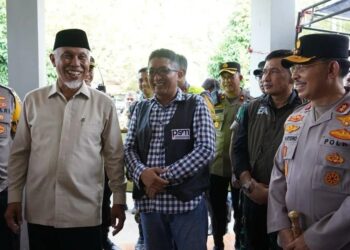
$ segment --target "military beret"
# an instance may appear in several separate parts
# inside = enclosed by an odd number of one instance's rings
[[[222,72],[227,72],[231,74],[235,74],[236,72],[240,72],[240,64],[236,62],[224,62],[226,63],[221,63],[219,66],[219,74],[224,73]]]
[[[67,30],[62,30],[57,33],[56,36],[54,45],[53,50],[54,50],[60,47],[75,47],[90,49],[86,33],[82,30],[78,29],[65,29]]]
[[[301,37],[296,43],[296,47],[293,53],[293,55],[283,58],[281,62],[284,67],[288,68],[295,64],[305,64],[317,59],[347,59],[349,55],[349,38],[345,36],[336,34],[309,34]]]

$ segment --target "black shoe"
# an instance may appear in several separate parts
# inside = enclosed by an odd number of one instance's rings
[[[108,239],[104,242],[103,247],[104,250],[121,250],[118,246],[114,244],[111,240],[107,238]]]

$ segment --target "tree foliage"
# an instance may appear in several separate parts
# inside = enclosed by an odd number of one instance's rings
[[[250,55],[248,52],[250,41],[250,1],[240,1],[237,3],[237,7],[233,12],[231,20],[229,22],[227,29],[225,33],[225,37],[221,44],[217,47],[217,53],[210,58],[208,68],[209,73],[211,77],[218,79],[219,77],[219,64],[224,62],[233,61],[239,62],[241,65],[241,71],[244,76],[248,76],[249,65]]]
[[[4,85],[8,85],[8,62],[7,43],[7,39],[6,10],[6,5],[4,0],[0,0],[0,84]]]

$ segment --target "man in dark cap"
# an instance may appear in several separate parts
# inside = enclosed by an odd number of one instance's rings
[[[270,182],[268,208],[268,232],[279,232],[279,242],[284,249],[315,249],[319,250],[338,249],[350,249],[350,240],[349,236],[350,224],[350,215],[349,211],[350,203],[350,155],[349,146],[350,134],[349,130],[350,120],[350,94],[343,86],[343,80],[349,69],[348,53],[349,45],[349,37],[333,34],[312,34],[301,37],[296,44],[295,54],[282,59],[283,66],[291,69],[295,87],[301,97],[310,100],[310,102],[298,108],[290,115],[285,124],[284,137],[276,155]]]
[[[25,186],[25,214],[28,222],[29,242],[31,249],[55,249],[59,250],[76,249],[82,249],[101,250],[101,208],[103,195],[104,173],[104,167],[110,180],[109,184],[114,196],[114,200],[111,215],[111,221],[115,234],[123,228],[125,217],[124,207],[125,201],[125,182],[123,158],[123,148],[116,110],[113,101],[101,92],[86,86],[85,81],[89,69],[90,59],[90,48],[85,32],[78,29],[70,29],[58,32],[50,59],[57,72],[57,83],[53,85],[34,90],[26,95],[23,105],[23,113],[13,145],[9,160],[8,177],[9,182],[8,193],[8,206],[5,217],[8,225],[14,232],[18,232],[22,221],[22,193]]]
[[[259,84],[259,87],[261,91],[263,94],[264,96],[265,92],[262,80],[263,70],[265,63],[265,61],[261,61],[260,63],[259,61],[258,68],[253,71],[253,75],[254,75]]]
[[[287,118],[301,102],[295,90],[293,90],[293,82],[290,71],[282,66],[281,61],[283,57],[293,54],[290,50],[275,50],[268,54],[265,60],[266,62],[262,71],[262,82],[266,91],[266,95],[252,100],[249,104],[242,106],[237,117],[238,127],[236,131],[236,137],[233,141],[234,149],[234,165],[236,177],[239,178],[242,186],[243,194],[241,199],[242,209],[244,236],[242,239],[242,245],[247,249],[255,250],[266,249],[277,249],[277,234],[268,235],[266,229],[267,203],[268,186],[273,165],[273,158],[282,139],[283,133],[283,125]]]
[[[232,204],[230,204],[234,209],[234,215],[237,215],[238,196],[239,190],[230,185],[232,173],[229,152],[231,133],[230,127],[233,122],[239,108],[243,103],[251,98],[249,94],[239,86],[243,78],[240,72],[240,64],[236,62],[227,62],[219,65],[219,72],[221,79],[221,83],[223,91],[218,97],[218,101],[214,106],[214,125],[216,132],[216,150],[214,159],[210,167],[210,179],[209,200],[212,211],[211,217],[213,238],[215,247],[213,248],[217,250],[224,249],[223,237],[226,232],[227,222],[228,222],[227,217],[228,210],[226,200],[227,202],[228,187],[231,186],[231,192]]]

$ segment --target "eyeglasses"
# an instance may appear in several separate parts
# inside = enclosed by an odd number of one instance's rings
[[[293,65],[290,69],[292,73],[293,73],[297,72],[295,71],[302,72],[311,67],[317,65],[321,64],[328,63],[328,61],[315,61],[317,62],[306,64],[297,64]]]
[[[160,76],[165,76],[169,74],[171,72],[178,72],[178,70],[172,69],[165,67],[162,67],[158,68],[149,68],[148,73],[150,77],[154,77],[157,73]]]

